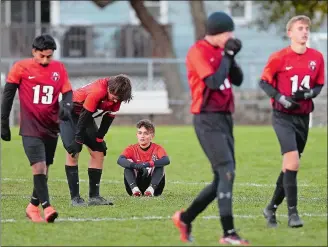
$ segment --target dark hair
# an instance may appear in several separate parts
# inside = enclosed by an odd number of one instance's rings
[[[32,45],[32,49],[33,48],[40,51],[47,50],[53,50],[53,51],[57,49],[57,47],[55,41],[52,36],[51,36],[47,34],[42,34],[44,35],[37,36],[34,40]]]
[[[125,102],[128,103],[133,98],[132,93],[132,88],[130,79],[125,75],[121,74],[120,75],[114,76],[109,78],[108,85],[108,89],[110,93],[118,97],[121,102]]]
[[[136,125],[136,126],[138,129],[142,127],[145,127],[147,131],[151,132],[151,133],[155,134],[155,127],[153,123],[149,120],[148,119],[144,119],[139,121],[138,121]]]

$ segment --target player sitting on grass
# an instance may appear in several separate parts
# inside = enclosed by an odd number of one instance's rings
[[[124,182],[126,190],[129,195],[138,196],[144,195],[145,196],[160,196],[162,193],[165,186],[165,177],[164,166],[169,165],[170,161],[164,149],[159,145],[152,142],[155,134],[155,126],[148,120],[141,120],[136,124],[137,130],[137,135],[138,143],[127,147],[118,159],[117,163],[124,168]]]
[[[81,206],[85,205],[85,201],[81,197],[79,191],[78,156],[82,149],[83,143],[87,146],[91,157],[88,170],[89,180],[89,200],[88,205],[112,205],[113,203],[104,199],[99,193],[100,182],[103,168],[104,158],[107,149],[104,137],[108,131],[115,117],[114,113],[120,109],[121,102],[129,102],[132,98],[131,80],[125,75],[119,75],[110,77],[99,79],[85,86],[78,89],[73,92],[73,112],[67,111],[65,105],[62,106],[63,117],[60,123],[60,133],[64,146],[67,151],[65,168],[73,206]],[[97,126],[94,118],[103,116],[99,129]]]

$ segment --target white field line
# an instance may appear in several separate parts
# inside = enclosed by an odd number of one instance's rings
[[[107,222],[116,221],[132,221],[136,220],[140,221],[155,220],[167,220],[171,219],[172,216],[144,216],[142,217],[137,217],[117,218],[113,217],[93,218],[75,218],[71,217],[67,218],[59,218],[55,221],[58,222],[98,222],[103,221]],[[302,213],[304,214],[300,214],[300,216],[309,217],[327,217],[327,214],[320,214],[306,213]],[[235,214],[234,217],[239,218],[255,218],[264,217],[261,215],[241,215]],[[16,223],[23,222],[26,220],[6,219],[1,219],[1,223]],[[206,216],[200,217],[201,219],[206,220],[218,220],[221,218],[218,216],[211,215],[213,216]],[[277,215],[280,217],[289,217],[286,215]]]
[[[249,187],[273,187],[276,185],[274,184],[251,183],[235,183],[236,186]],[[209,182],[194,182],[180,181],[176,181],[168,180],[167,183],[172,184],[193,185],[206,185],[211,183]],[[18,178],[1,178],[0,181],[9,182],[32,182],[32,179]],[[118,180],[101,180],[102,185],[103,184],[122,184],[123,182],[123,178],[122,181]],[[50,177],[49,182],[62,182],[67,183],[67,179],[51,179]],[[316,187],[321,185],[314,185],[304,184],[305,183],[297,185],[300,187]],[[80,182],[85,183],[83,182],[88,182],[88,180],[82,179],[80,179]]]

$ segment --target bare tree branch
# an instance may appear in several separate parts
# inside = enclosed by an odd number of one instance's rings
[[[206,30],[206,15],[203,0],[196,0],[194,1],[189,1],[189,4],[193,21],[194,27],[194,29],[195,39],[198,40],[203,38],[205,34]]]

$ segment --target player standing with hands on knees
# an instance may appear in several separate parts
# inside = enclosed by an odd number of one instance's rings
[[[260,86],[271,99],[273,110],[273,127],[276,133],[281,149],[281,154],[283,155],[282,170],[279,175],[276,183],[276,187],[272,199],[263,212],[269,227],[277,227],[277,222],[275,214],[278,207],[286,195],[288,208],[288,225],[291,227],[303,227],[303,222],[298,215],[297,204],[297,182],[296,178],[299,167],[301,154],[304,150],[307,140],[309,128],[309,114],[313,111],[314,107],[313,99],[321,92],[325,80],[324,69],[324,60],[322,54],[318,51],[314,49],[306,47],[310,31],[311,20],[307,16],[301,15],[290,19],[286,27],[288,36],[291,41],[290,46],[272,54],[269,59],[264,69],[260,82]]]
[[[233,133],[233,123],[232,114],[234,111],[234,98],[231,84],[240,86],[243,80],[243,73],[234,58],[241,48],[241,41],[233,37],[234,23],[230,16],[223,12],[215,12],[209,16],[206,26],[207,30],[205,38],[196,42],[188,52],[186,62],[189,84],[192,98],[191,111],[194,116],[194,127],[199,141],[211,164],[212,171],[214,175],[212,183],[203,189],[186,211],[177,211],[172,218],[176,226],[180,232],[180,239],[185,242],[192,241],[191,234],[192,222],[216,197],[218,200],[219,212],[223,231],[223,235],[219,242],[225,244],[247,245],[248,241],[243,239],[237,234],[234,224],[232,208],[232,195],[235,172],[234,140]]]
[[[80,196],[79,187],[78,160],[79,154],[82,150],[83,145],[86,145],[90,154],[90,159],[88,171],[89,181],[89,199],[88,206],[99,205],[114,205],[111,201],[107,200],[100,195],[100,183],[103,169],[104,157],[106,156],[107,148],[104,138],[108,131],[115,117],[116,112],[119,110],[122,102],[129,102],[132,98],[132,89],[130,79],[125,75],[118,75],[99,79],[78,89],[73,91],[73,108],[72,112],[66,109],[65,105],[61,106],[62,117],[60,124],[60,133],[63,144],[67,152],[65,169],[71,197],[72,206],[86,206],[84,199]],[[99,128],[96,124],[94,118],[103,116]]]
[[[50,204],[48,188],[47,184],[49,167],[53,162],[58,140],[59,128],[58,122],[59,106],[58,99],[61,92],[62,94],[62,102],[69,110],[72,104],[72,90],[65,67],[62,63],[52,60],[54,51],[56,50],[56,44],[53,38],[47,34],[36,37],[33,42],[32,49],[33,58],[26,59],[16,62],[9,72],[3,94],[1,109],[1,137],[3,141],[11,141],[11,134],[9,126],[9,118],[13,102],[17,89],[19,90],[21,123],[20,128],[20,135],[22,136],[23,146],[32,168],[34,187],[30,203],[26,209],[26,215],[34,222],[44,222],[39,209],[41,203],[44,213],[45,222],[53,222],[58,217],[58,213]]]

